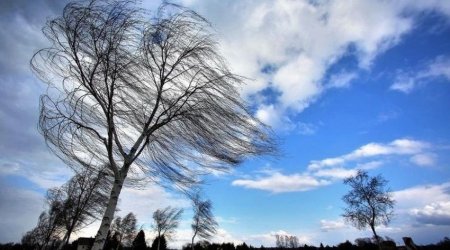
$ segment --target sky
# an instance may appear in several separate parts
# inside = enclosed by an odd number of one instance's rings
[[[342,219],[344,205],[342,198],[350,189],[343,184],[343,179],[354,174],[357,169],[364,169],[372,176],[380,174],[387,180],[395,202],[395,215],[390,225],[378,227],[379,235],[388,236],[401,245],[403,236],[410,236],[419,244],[435,243],[450,234],[450,18],[450,1],[427,0],[371,1],[299,1],[179,0],[178,3],[194,10],[209,20],[216,31],[220,50],[234,72],[249,78],[239,92],[249,104],[256,117],[273,128],[279,142],[280,156],[249,159],[230,173],[207,176],[203,192],[213,203],[215,216],[220,226],[213,242],[244,242],[257,246],[275,246],[275,234],[296,235],[301,244],[328,245],[371,235],[370,230],[358,230]],[[39,97],[47,88],[30,72],[29,61],[34,52],[48,44],[41,32],[45,21],[60,14],[67,1],[51,0],[17,1],[0,1],[0,242],[19,242],[23,234],[36,225],[38,216],[45,208],[44,197],[46,189],[64,184],[74,174],[49,151],[37,129]],[[168,246],[177,248],[190,241],[192,212],[190,201],[181,195],[151,184],[141,189],[125,188],[120,197],[119,216],[134,211],[151,244],[152,211],[169,205],[185,209],[177,234]],[[94,236],[99,224],[93,224],[76,236]],[[144,0],[142,6],[153,11],[159,5],[157,1]]]

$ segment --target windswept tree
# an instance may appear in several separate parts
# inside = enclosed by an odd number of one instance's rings
[[[362,229],[369,227],[372,231],[375,239],[379,247],[381,247],[380,238],[376,232],[375,227],[380,224],[387,225],[391,220],[393,213],[393,207],[395,202],[392,198],[389,189],[386,188],[387,182],[381,175],[374,177],[370,177],[366,171],[362,170],[358,170],[357,174],[344,180],[344,183],[350,186],[351,190],[343,197],[343,201],[349,206],[345,210],[343,217],[357,228]]]
[[[132,241],[136,235],[137,227],[137,220],[135,215],[131,212],[126,215],[126,216],[122,218],[119,216],[115,219],[113,224],[112,225],[113,233],[114,237],[117,237],[119,244],[122,244],[126,246],[130,246],[132,245]]]
[[[108,200],[107,191],[110,186],[104,172],[97,173],[87,169],[82,172],[77,174],[61,187],[50,189],[47,193],[47,200],[51,203],[55,203],[60,204],[60,208],[59,215],[61,224],[65,230],[64,236],[59,247],[60,250],[64,245],[68,244],[71,234],[85,227],[93,222],[101,216]]]
[[[114,179],[109,198],[93,248],[98,250],[102,248],[114,215],[120,193],[125,182],[130,183],[144,176],[163,185],[171,183],[180,188],[187,189],[200,182],[199,175],[215,170],[227,170],[243,161],[246,157],[274,152],[274,145],[270,130],[254,117],[237,91],[244,80],[230,71],[219,53],[210,24],[202,17],[190,10],[172,4],[163,4],[152,18],[132,0],[90,0],[70,3],[65,7],[62,16],[49,20],[43,29],[44,34],[50,42],[50,46],[38,51],[31,60],[31,68],[40,79],[49,85],[48,92],[41,96],[39,128],[53,152],[72,167],[98,170],[107,165],[110,176]]]
[[[181,215],[183,211],[182,209],[173,208],[169,206],[167,208],[161,209],[156,210],[153,214],[154,223],[153,226],[154,231],[157,233],[158,244],[157,245],[157,250],[160,250],[162,236],[166,239],[170,239],[173,234],[178,226]]]
[[[51,244],[54,245],[58,241],[59,241],[63,231],[63,227],[61,222],[60,211],[61,206],[58,206],[61,204],[53,203],[50,206],[49,210],[42,212],[39,217],[36,227],[26,233],[22,238],[22,244],[24,245],[31,246],[35,249],[44,249]]]
[[[193,207],[194,213],[193,222],[191,226],[194,233],[192,237],[191,245],[191,249],[194,250],[194,240],[197,235],[202,239],[207,240],[211,238],[216,232],[216,229],[218,225],[212,213],[212,204],[210,200],[202,200],[198,192],[193,198]]]

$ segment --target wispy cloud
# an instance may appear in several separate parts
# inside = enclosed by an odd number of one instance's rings
[[[312,161],[308,166],[308,170],[315,170],[326,167],[344,166],[350,162],[354,162],[360,160],[372,158],[379,156],[398,155],[417,155],[423,153],[427,149],[432,146],[428,143],[421,141],[409,139],[398,139],[386,144],[382,143],[369,143],[358,148],[350,153],[340,156],[316,161]]]
[[[239,179],[232,182],[232,185],[237,186],[241,186],[246,188],[257,189],[267,191],[274,193],[278,193],[300,191],[305,191],[329,184],[329,182],[325,180],[319,180],[311,176],[307,175],[296,174],[290,175],[284,175],[280,173],[274,173],[267,176],[255,179],[256,180],[246,179]]]
[[[435,165],[437,157],[437,155],[433,153],[420,153],[422,154],[417,154],[411,157],[410,160],[415,164],[421,166],[431,166]]]
[[[353,72],[348,72],[344,71],[337,74],[332,75],[328,81],[328,83],[326,86],[329,88],[344,88],[349,87],[351,82],[355,79],[357,78],[357,73]]]
[[[335,220],[320,220],[320,229],[325,232],[336,230],[339,230],[348,227],[342,219],[339,219]]]
[[[419,87],[427,84],[436,79],[441,77],[450,82],[450,58],[440,56],[442,57],[438,57],[432,61],[427,63],[428,66],[421,70],[412,72],[402,72],[397,75],[395,82],[391,85],[390,89],[402,92],[407,94],[413,91]]]
[[[437,156],[431,152],[432,146],[430,143],[412,139],[398,139],[388,143],[368,143],[346,154],[336,157],[328,158],[320,160],[314,160],[309,163],[305,171],[300,173],[284,174],[279,170],[265,171],[255,177],[249,177],[238,179],[232,182],[232,185],[253,189],[257,189],[267,191],[274,193],[295,192],[307,191],[331,184],[351,176],[355,174],[358,169],[363,169],[368,170],[377,168],[385,164],[385,158],[390,157],[400,157],[419,166],[428,166],[433,165]]]

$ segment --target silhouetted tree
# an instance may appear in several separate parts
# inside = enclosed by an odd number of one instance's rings
[[[366,171],[358,170],[357,174],[344,180],[344,183],[350,185],[351,189],[343,198],[344,201],[347,205],[343,217],[357,228],[362,229],[370,227],[380,248],[381,246],[379,237],[376,232],[375,227],[380,224],[387,225],[391,219],[393,212],[394,201],[391,196],[388,189],[386,188],[387,182],[381,175],[374,177],[369,176]]]
[[[356,240],[355,238],[355,243],[358,247],[362,249],[373,250],[378,249],[379,246],[378,245],[373,243],[371,238],[357,238]]]
[[[175,230],[178,226],[181,215],[183,211],[182,209],[172,208],[169,206],[161,210],[161,209],[156,210],[153,214],[154,223],[153,226],[154,229],[157,234],[157,239],[170,239]],[[158,243],[156,250],[163,250],[159,248],[160,244]]]
[[[236,246],[236,250],[249,250],[249,249],[248,245],[244,242],[241,244]]]
[[[202,239],[209,239],[216,233],[216,229],[218,225],[212,213],[212,204],[210,200],[203,201],[198,193],[193,197],[193,207],[194,213],[193,222],[191,226],[194,233],[191,242],[192,250],[194,250],[194,240],[197,235]]]
[[[147,248],[146,242],[145,239],[145,234],[143,230],[140,230],[136,237],[133,241],[132,246],[134,250],[146,250]]]
[[[151,247],[151,250],[167,250],[167,244],[166,239],[164,235],[160,235],[162,236],[157,236],[154,240]]]
[[[242,162],[246,157],[273,152],[274,146],[270,131],[260,121],[253,117],[237,90],[244,80],[230,71],[218,51],[209,23],[195,12],[175,5],[163,4],[153,18],[148,18],[147,12],[135,6],[135,1],[123,0],[92,0],[68,3],[65,7],[62,16],[49,20],[43,29],[44,34],[50,42],[50,46],[38,51],[31,60],[31,68],[41,80],[49,85],[48,92],[40,97],[40,112],[39,129],[52,151],[72,168],[87,168],[97,170],[106,166],[114,180],[109,200],[92,250],[101,250],[111,223],[124,182],[133,183],[129,176],[140,177],[144,175],[163,184],[174,182],[177,187],[187,189],[199,183],[199,174],[208,173],[212,170],[226,170]]]
[[[38,249],[43,249],[51,243],[55,244],[59,240],[62,233],[62,226],[60,218],[60,204],[52,203],[48,211],[45,211],[40,214],[38,221],[37,226],[30,231],[26,232],[22,239],[22,244],[32,246]]]
[[[119,244],[122,244],[126,246],[130,246],[132,245],[132,241],[134,238],[136,234],[137,225],[137,220],[135,216],[132,212],[130,212],[123,218],[119,217],[121,216],[116,217],[112,226],[113,231],[114,235],[118,238]]]
[[[100,217],[104,210],[104,208],[108,199],[107,192],[109,185],[105,177],[104,173],[99,173],[88,170],[78,173],[67,182],[66,184],[59,188],[50,189],[47,193],[47,200],[61,204],[60,219],[65,231],[62,241],[58,248],[61,249],[66,244],[68,244],[71,234],[83,228],[93,222]]]
[[[277,234],[275,235],[276,239],[276,247],[279,248],[298,248],[299,244],[298,242],[298,238],[295,236],[287,235],[283,235]]]

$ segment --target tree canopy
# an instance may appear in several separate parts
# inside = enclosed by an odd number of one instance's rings
[[[354,225],[359,229],[370,227],[379,245],[379,237],[376,232],[375,227],[380,224],[387,225],[391,220],[393,213],[393,207],[395,203],[389,191],[386,187],[387,181],[380,175],[371,178],[366,171],[358,170],[357,174],[344,180],[344,183],[349,185],[352,189],[342,198],[347,205],[343,217]]]
[[[232,73],[218,50],[213,31],[209,23],[194,11],[172,4],[163,4],[153,16],[136,5],[135,1],[123,0],[112,1],[102,0],[70,2],[64,9],[62,15],[47,22],[42,31],[51,44],[37,52],[31,60],[31,66],[36,75],[49,86],[47,94],[41,95],[39,129],[52,151],[74,169],[91,169],[99,171],[105,168],[114,181],[110,196],[94,246],[96,250],[101,249],[109,229],[123,184],[143,178],[164,185],[170,183],[185,190],[201,182],[200,175],[215,170],[225,171],[241,162],[247,157],[273,152],[275,148],[273,138],[269,129],[255,118],[237,91],[243,83],[243,78]]]

